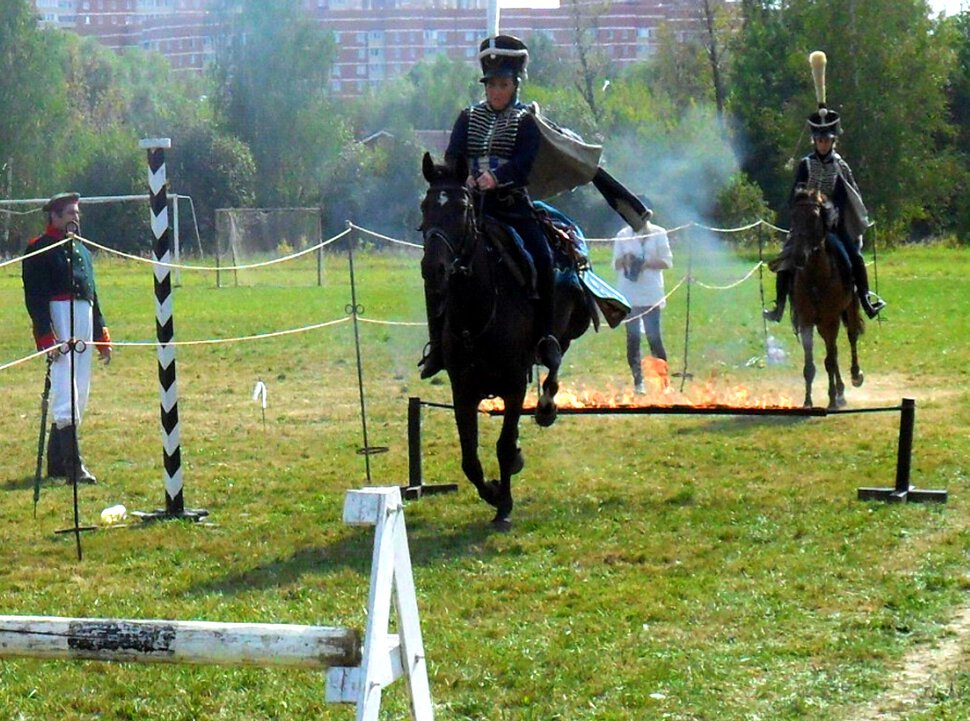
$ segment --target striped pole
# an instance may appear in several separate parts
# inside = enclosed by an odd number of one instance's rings
[[[154,265],[154,286],[156,305],[156,327],[161,409],[165,495],[165,509],[149,513],[134,513],[145,520],[157,518],[185,518],[197,520],[209,513],[201,509],[186,510],[184,506],[181,462],[177,383],[174,338],[172,290],[170,268],[160,263],[171,264],[165,149],[172,147],[170,138],[141,139],[139,146],[147,151],[152,231],[154,236],[153,253]]]

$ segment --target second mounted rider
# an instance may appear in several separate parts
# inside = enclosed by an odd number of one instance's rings
[[[875,318],[886,304],[882,299],[870,292],[868,277],[862,250],[862,236],[869,224],[868,216],[850,166],[836,150],[837,140],[842,131],[839,113],[827,108],[825,101],[824,79],[825,55],[818,50],[810,55],[819,108],[809,116],[807,121],[812,136],[813,152],[802,158],[798,164],[790,197],[794,198],[796,189],[803,188],[820,191],[832,205],[834,212],[830,214],[829,238],[841,246],[849,262],[855,287],[862,309],[870,319]],[[793,244],[790,234],[780,254],[769,266],[776,271],[776,301],[774,307],[764,311],[765,318],[778,323],[783,316],[785,303],[792,290],[795,269],[791,253]]]

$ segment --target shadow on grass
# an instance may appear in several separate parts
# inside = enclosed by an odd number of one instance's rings
[[[291,585],[306,576],[341,569],[349,569],[366,577],[370,574],[375,530],[371,527],[351,528],[346,536],[327,545],[299,549],[289,556],[259,564],[251,568],[186,588],[187,593],[215,593],[230,594]],[[416,567],[431,564],[440,558],[454,559],[465,555],[486,558],[495,553],[487,550],[484,542],[496,532],[487,521],[472,523],[449,534],[441,534],[440,526],[409,520],[407,521],[409,549],[412,565]]]
[[[688,435],[700,433],[745,431],[752,428],[761,427],[789,427],[803,424],[816,419],[814,417],[793,415],[789,416],[740,416],[717,417],[705,422],[679,428],[673,432],[679,435]]]
[[[0,485],[0,490],[5,491],[13,491],[32,490],[34,485],[34,475],[18,479],[10,479]],[[70,487],[65,478],[43,478],[40,486],[42,490],[66,487]]]

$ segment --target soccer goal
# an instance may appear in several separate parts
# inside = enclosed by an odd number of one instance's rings
[[[323,285],[323,262],[321,213],[318,207],[292,207],[288,208],[225,208],[215,210],[216,261],[219,268],[216,274],[218,286],[262,286]]]

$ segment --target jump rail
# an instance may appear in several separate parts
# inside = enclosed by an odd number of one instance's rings
[[[349,525],[374,525],[375,531],[366,629],[362,643],[357,630],[338,627],[251,623],[227,623],[200,621],[133,620],[23,616],[0,616],[0,658],[13,657],[124,662],[246,666],[265,666],[327,669],[326,702],[355,704],[357,721],[377,721],[383,689],[402,676],[407,679],[413,721],[434,721],[400,489],[391,487],[347,491],[342,519]],[[396,608],[398,633],[388,633],[392,601]]]
[[[945,489],[917,489],[910,484],[911,457],[915,422],[915,399],[903,398],[899,406],[832,410],[820,407],[773,407],[691,406],[685,405],[653,406],[587,407],[578,408],[560,407],[557,413],[564,415],[707,415],[805,417],[823,417],[831,415],[892,412],[900,413],[900,422],[895,485],[891,488],[862,487],[857,489],[857,498],[862,501],[881,500],[888,502],[926,502],[947,503],[948,493]],[[422,449],[420,410],[422,406],[451,409],[453,405],[424,401],[417,397],[410,397],[408,413],[409,485],[404,489],[408,497],[417,496],[430,487],[424,484],[421,459]],[[486,411],[487,415],[503,415],[503,410]]]

